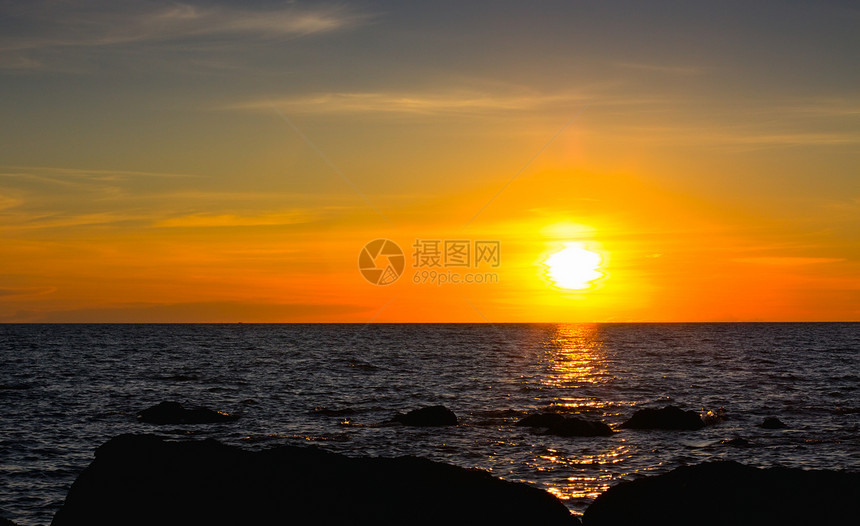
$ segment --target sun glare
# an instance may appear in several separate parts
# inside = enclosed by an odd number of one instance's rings
[[[598,271],[602,262],[601,254],[587,250],[582,243],[565,243],[565,248],[552,254],[543,263],[547,267],[546,274],[550,281],[558,288],[576,290],[589,289],[594,281],[603,277],[603,273]]]

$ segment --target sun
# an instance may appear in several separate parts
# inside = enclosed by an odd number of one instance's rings
[[[582,243],[574,242],[568,242],[563,249],[550,255],[543,263],[547,267],[546,276],[557,288],[576,290],[582,290],[590,288],[595,280],[602,278],[604,274],[598,271],[602,263],[603,259],[600,254],[587,250]]]

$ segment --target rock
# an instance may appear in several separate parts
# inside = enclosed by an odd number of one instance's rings
[[[723,421],[728,420],[727,412],[724,407],[720,407],[717,411],[710,410],[706,411],[703,409],[702,413],[700,414],[700,418],[705,426],[714,425]]]
[[[760,425],[760,427],[767,429],[783,429],[788,427],[782,421],[775,417],[768,417],[764,419]]]
[[[602,422],[596,422],[573,417],[566,417],[560,422],[552,426],[547,430],[547,434],[569,437],[572,436],[586,437],[601,436],[611,436],[613,433],[612,429],[606,424]]]
[[[753,444],[746,439],[742,437],[736,436],[735,438],[729,439],[724,439],[720,441],[721,444],[730,445],[736,447],[751,447]]]
[[[619,483],[600,495],[587,509],[583,517],[583,525],[594,526],[627,524],[692,525],[781,525],[841,525],[854,523],[860,513],[860,474],[835,471],[807,471],[799,469],[779,468],[760,469],[729,461],[715,461],[677,469],[665,474]]]
[[[156,405],[140,411],[137,415],[138,421],[155,424],[198,424],[228,422],[238,420],[238,416],[225,413],[204,408],[186,409],[178,402],[162,402]]]
[[[644,409],[636,411],[631,418],[619,426],[620,428],[641,429],[688,430],[698,430],[705,426],[697,412],[693,411],[685,411],[675,406],[668,406],[661,409]]]
[[[13,522],[3,517],[0,517],[0,526],[18,526]]]
[[[516,422],[516,426],[547,428],[560,423],[564,420],[563,416],[557,413],[540,413],[527,416]]]
[[[53,519],[52,526],[164,525],[311,524],[333,525],[356,524],[402,525],[407,524],[579,524],[563,504],[548,492],[520,483],[504,481],[477,469],[467,469],[413,457],[383,458],[345,456],[311,447],[284,446],[255,452],[221,444],[213,440],[176,442],[149,435],[121,435],[98,448],[94,461],[81,473],[71,487],[64,504]]]
[[[352,415],[356,412],[353,410],[348,408],[340,409],[331,409],[323,406],[319,406],[314,408],[310,413],[315,414],[326,416],[345,416]]]
[[[430,426],[454,426],[458,425],[458,420],[455,414],[444,406],[438,405],[412,410],[405,414],[399,414],[394,417],[393,421],[409,426],[429,427]]]
[[[612,429],[607,425],[601,422],[596,422],[583,419],[576,417],[565,417],[556,413],[542,413],[527,416],[516,423],[517,426],[521,426],[546,429],[545,434],[569,437],[572,436],[591,437],[596,436],[608,436],[613,434]]]

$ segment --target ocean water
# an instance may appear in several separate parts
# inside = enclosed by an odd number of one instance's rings
[[[479,467],[507,480],[522,481],[554,493],[575,513],[581,513],[596,496],[616,482],[708,460],[731,459],[761,467],[780,465],[810,469],[860,469],[860,323],[762,324],[489,324],[83,325],[0,325],[0,515],[24,525],[48,525],[78,473],[92,461],[94,448],[121,432],[155,433],[179,439],[210,437],[246,448],[304,444],[353,455],[416,455],[465,467]],[[672,404],[695,410],[725,408],[730,419],[696,432],[620,430],[611,437],[565,438],[541,435],[513,424],[525,415],[550,410],[602,421],[615,427],[640,408]],[[137,422],[135,412],[168,399],[242,415],[233,423],[190,426],[155,426]],[[443,404],[459,415],[460,426],[448,428],[414,428],[380,425],[396,413],[432,404]],[[790,427],[781,431],[757,427],[767,416],[777,416]],[[720,442],[740,435],[752,446],[738,447]]]

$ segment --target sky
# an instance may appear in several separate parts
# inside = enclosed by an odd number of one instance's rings
[[[860,321],[860,5],[830,1],[734,2],[320,2],[0,1],[0,322],[585,322]]]

